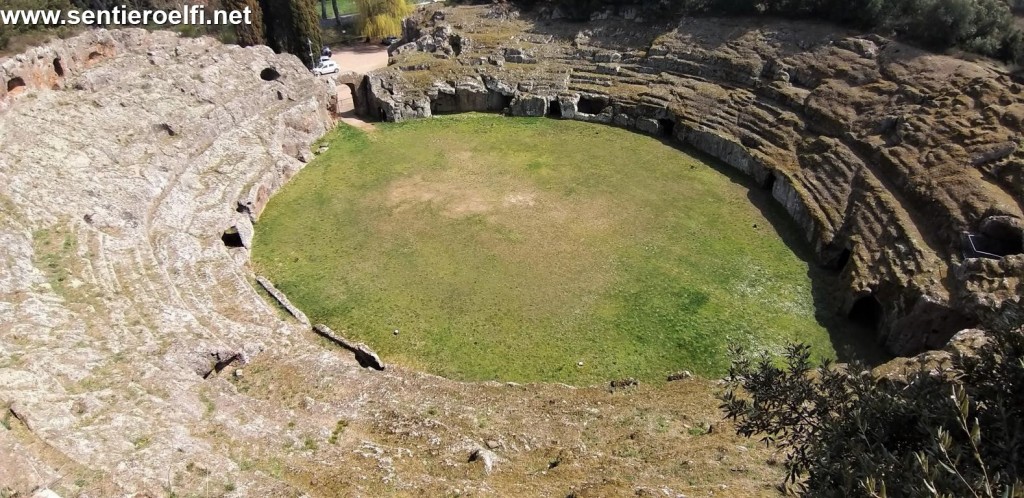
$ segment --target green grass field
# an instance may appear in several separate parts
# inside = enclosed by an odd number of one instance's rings
[[[338,10],[338,15],[343,15],[355,13],[357,10],[354,0],[337,0]],[[333,19],[335,16],[334,8],[331,0],[321,0],[321,5],[326,7],[327,19]],[[321,18],[322,16],[322,10],[321,12]]]
[[[384,359],[449,377],[468,380],[558,381],[584,384],[631,376],[650,381],[682,369],[708,375],[721,375],[728,366],[728,342],[779,351],[788,340],[809,342],[820,356],[835,356],[826,330],[816,322],[807,262],[796,256],[763,213],[749,201],[747,185],[653,138],[611,127],[570,121],[463,115],[379,126],[369,134],[344,125],[322,140],[331,147],[288,183],[270,202],[257,226],[252,262],[313,319],[372,346]],[[783,236],[798,240],[795,228],[785,224]],[[785,218],[781,211],[767,213],[775,221]]]

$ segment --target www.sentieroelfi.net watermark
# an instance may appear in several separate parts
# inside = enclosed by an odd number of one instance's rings
[[[175,10],[136,10],[123,5],[107,10],[0,10],[0,25],[65,26],[90,26],[95,25],[102,26],[115,25],[128,26],[165,25],[234,25],[251,24],[251,9],[247,7],[241,10],[216,10],[208,11],[201,5],[187,5]]]

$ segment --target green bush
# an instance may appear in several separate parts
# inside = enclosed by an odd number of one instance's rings
[[[737,432],[745,436],[763,435],[762,440],[786,451],[787,483],[808,496],[877,497],[926,496],[957,497],[1024,497],[1024,358],[1024,329],[992,333],[986,343],[971,353],[953,353],[949,367],[923,367],[900,380],[876,377],[868,372],[825,363],[812,369],[807,346],[789,346],[780,366],[764,354],[754,361],[737,352],[722,399],[726,416],[737,423]]]

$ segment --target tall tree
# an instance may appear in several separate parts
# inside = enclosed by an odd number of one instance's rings
[[[342,25],[341,16],[338,6],[337,0],[331,0],[335,18],[336,24],[340,29]]]
[[[316,0],[259,0],[263,9],[266,44],[279,53],[284,52],[291,53],[299,57],[310,68],[318,59],[322,41],[318,16],[315,4]]]
[[[292,16],[292,29],[291,34],[293,38],[292,44],[293,48],[290,52],[298,56],[308,67],[312,67],[319,59],[322,43],[322,37],[320,27],[320,21],[315,4],[317,0],[291,0],[290,5]]]
[[[412,7],[407,0],[356,0],[356,4],[359,14],[359,21],[357,27],[359,34],[368,38],[381,38],[400,35],[402,30],[402,20],[412,12]]]
[[[326,0],[319,0],[321,7],[321,14],[322,14],[321,18],[323,19],[327,19],[328,17],[326,4]]]
[[[240,24],[236,26],[237,42],[243,47],[247,46],[262,45],[266,43],[264,32],[265,30],[263,23],[263,12],[258,0],[225,0],[229,9],[241,11],[248,7],[251,12],[250,19],[252,24]]]

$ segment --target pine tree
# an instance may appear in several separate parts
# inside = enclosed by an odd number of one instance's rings
[[[338,5],[337,0],[331,0],[333,9],[334,9],[334,13],[336,24],[340,29],[342,26],[341,16]]]
[[[289,33],[291,24],[291,11],[288,0],[259,0],[263,12],[264,28],[264,37],[267,45],[278,53],[287,52],[291,52],[288,33]]]
[[[249,8],[251,12],[250,16],[251,24],[240,24],[236,26],[237,40],[238,44],[244,47],[247,46],[262,45],[266,43],[264,35],[263,13],[258,0],[228,0],[227,4],[229,8],[240,11]]]
[[[291,0],[290,5],[292,13],[292,25],[291,36],[293,37],[291,53],[297,55],[308,67],[312,67],[319,59],[322,42],[318,13],[316,7],[316,0]]]
[[[318,58],[322,41],[318,15],[315,4],[316,0],[260,0],[264,15],[264,24],[267,44],[278,53],[287,52],[297,56],[310,68]]]
[[[355,0],[360,15],[357,29],[360,35],[369,38],[381,38],[400,35],[402,30],[402,20],[412,12],[412,6],[405,0]]]

